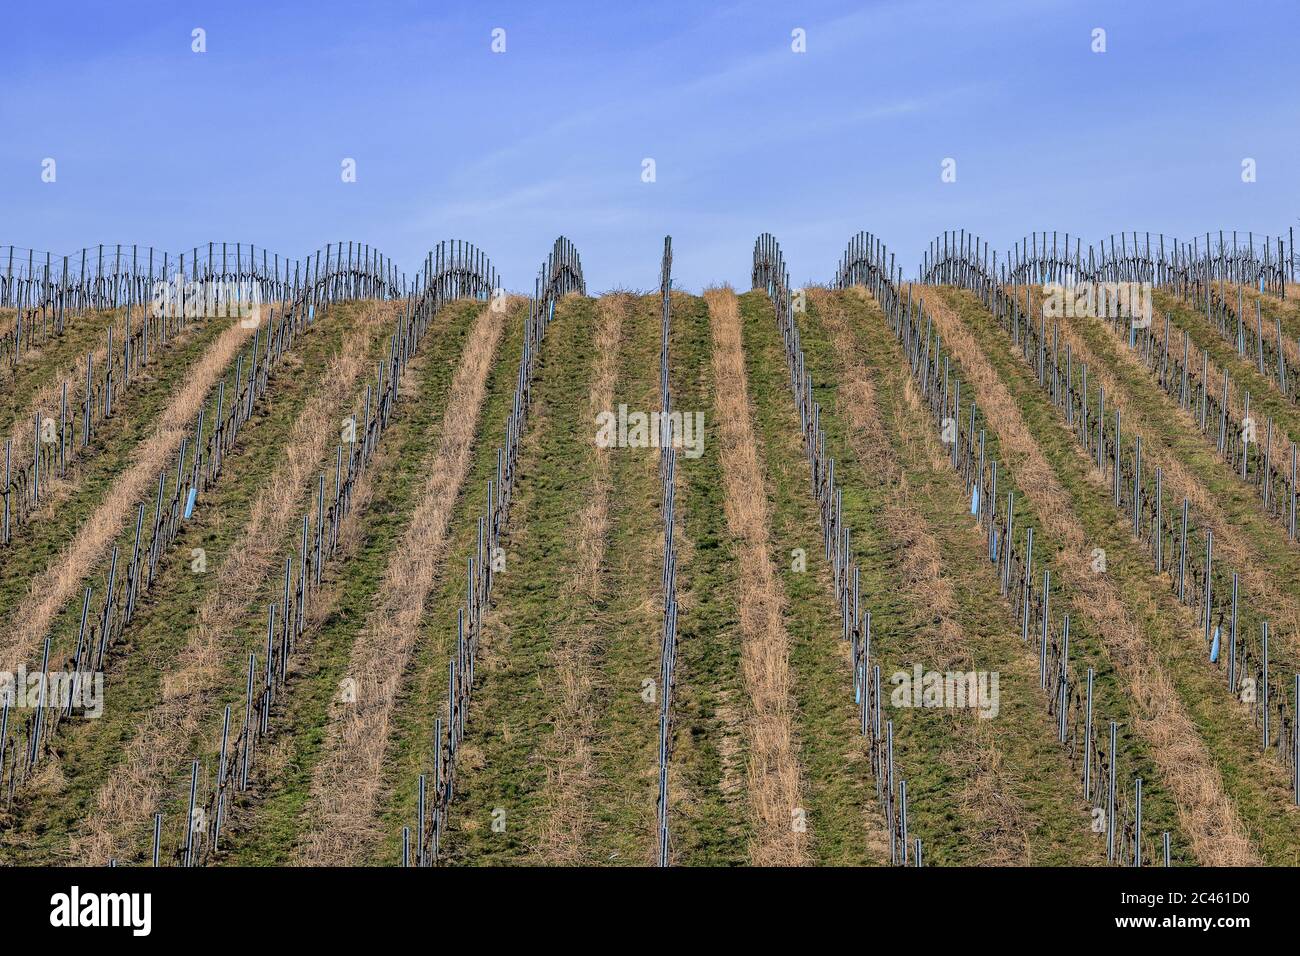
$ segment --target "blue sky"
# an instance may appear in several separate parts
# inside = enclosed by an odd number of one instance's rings
[[[747,286],[752,240],[764,230],[781,239],[795,282],[827,280],[850,234],[865,228],[884,238],[910,271],[930,238],[945,228],[966,227],[1004,250],[1031,229],[1056,228],[1096,240],[1117,230],[1161,231],[1183,237],[1221,228],[1273,233],[1300,226],[1300,2],[1169,3],[1014,0],[770,3],[589,3],[312,2],[10,2],[0,39],[0,242],[64,253],[95,243],[136,242],[176,250],[209,240],[250,241],[296,257],[338,239],[370,242],[412,271],[440,238],[464,238],[485,248],[513,289],[527,289],[554,236],[564,233],[578,243],[591,289],[655,286],[663,234],[673,234],[678,283],[694,290],[717,280]],[[941,161],[957,160],[957,182],[941,183]],[[206,30],[207,53],[191,52],[191,30]],[[341,182],[342,159],[356,159],[357,182]],[[1089,49],[1094,27],[1106,29],[1106,53]],[[791,52],[793,29],[806,30],[807,53]],[[44,158],[57,161],[57,182],[40,181]],[[1256,160],[1257,182],[1242,183],[1241,162]],[[506,52],[491,52],[491,31],[505,29]],[[643,159],[655,160],[655,182],[642,182]]]

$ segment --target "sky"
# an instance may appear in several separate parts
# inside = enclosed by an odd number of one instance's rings
[[[370,243],[412,274],[439,239],[466,239],[487,251],[510,289],[527,291],[556,235],[568,235],[579,248],[590,292],[656,287],[663,235],[673,235],[676,285],[695,290],[720,281],[747,288],[754,238],[766,230],[779,238],[795,283],[828,282],[850,235],[866,229],[884,240],[910,273],[930,240],[945,229],[966,228],[1004,251],[1032,230],[1059,230],[1092,241],[1125,229],[1189,237],[1222,229],[1275,235],[1300,226],[1300,1],[1158,2],[1151,0],[871,0],[808,3],[448,2],[405,0],[42,2],[0,1],[0,243],[64,254],[98,243],[137,243],[177,252],[212,240],[249,243],[297,258],[339,239]],[[946,159],[955,160],[955,182],[942,181]],[[344,182],[344,161],[355,162],[355,182]],[[206,52],[194,52],[194,30],[202,30]],[[1096,29],[1104,30],[1105,52],[1094,52]],[[1254,161],[1254,182],[1242,181],[1247,159]]]

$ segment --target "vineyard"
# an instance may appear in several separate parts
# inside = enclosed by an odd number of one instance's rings
[[[439,243],[412,275],[364,243],[334,243],[300,260],[241,243],[211,243],[181,252],[99,245],[67,256],[0,246],[0,411],[4,445],[0,554],[0,865],[177,866],[1300,866],[1300,317],[1294,237],[1117,235],[1097,244],[1047,231],[1000,251],[962,230],[937,236],[909,275],[879,237],[858,233],[817,284],[796,288],[776,237],[757,237],[747,293],[723,285],[692,295],[674,285],[672,238],[664,239],[656,289],[593,294],[574,243],[557,238],[529,289],[510,294],[485,252],[461,240]]]

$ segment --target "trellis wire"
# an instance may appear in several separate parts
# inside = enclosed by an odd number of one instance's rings
[[[326,271],[312,270],[309,279],[283,309],[272,309],[267,325],[256,330],[250,347],[236,359],[234,400],[226,402],[224,380],[215,388],[215,428],[205,429],[206,403],[192,425],[192,438],[182,438],[168,495],[170,467],[159,473],[151,526],[145,524],[146,502],[138,503],[135,526],[135,539],[129,562],[119,574],[120,554],[117,545],[113,547],[100,612],[92,618],[90,608],[95,588],[86,586],[75,650],[60,668],[60,678],[72,688],[68,706],[56,707],[43,700],[11,735],[0,735],[0,791],[8,806],[50,746],[62,719],[72,716],[81,674],[102,672],[112,649],[120,642],[133,616],[140,596],[148,593],[157,578],[161,560],[186,523],[199,496],[216,482],[241,429],[266,397],[271,377],[283,356],[297,345],[299,333],[314,322],[319,312],[340,299],[386,295],[391,289],[383,275],[356,270],[356,260],[331,259],[326,254]],[[51,639],[46,637],[40,674],[49,674]],[[6,728],[11,723],[6,703],[0,721]]]
[[[204,296],[214,295],[205,307],[247,305],[246,291],[260,303],[291,299],[310,273],[322,274],[321,251],[328,257],[323,272],[337,271],[343,256],[343,242],[329,245],[300,262],[245,243],[209,242],[177,255],[139,244],[89,247],[63,256],[12,246],[0,247],[0,308],[15,310],[13,327],[0,336],[0,374],[12,372],[25,352],[63,334],[68,312],[103,311],[149,302],[159,283],[177,281],[201,284]],[[364,243],[347,242],[347,258],[352,270],[367,272],[387,287],[389,297],[407,293],[405,277],[388,258]],[[181,304],[187,305],[188,289],[180,288]],[[235,290],[233,300],[226,292]]]
[[[94,350],[85,354],[84,370],[61,383],[58,418],[47,419],[55,428],[46,429],[41,410],[35,414],[30,455],[9,436],[4,441],[4,482],[0,489],[0,545],[10,544],[14,531],[37,512],[50,475],[66,477],[68,465],[97,451],[91,442],[99,424],[113,415],[114,406],[138,379],[143,368],[162,357],[186,329],[202,318],[244,314],[245,309],[298,301],[307,289],[319,288],[328,301],[374,294],[398,294],[396,268],[381,254],[360,243],[347,242],[346,258],[342,241],[307,257],[305,265],[285,260],[282,274],[278,255],[269,273],[265,251],[259,267],[254,248],[235,244],[233,262],[223,242],[219,260],[213,242],[202,259],[196,247],[187,273],[186,254],[180,255],[173,275],[166,253],[156,257],[152,248],[145,259],[134,246],[129,268],[118,245],[115,259],[120,265],[106,275],[102,274],[103,246],[97,271],[79,273],[74,282],[65,271],[62,283],[50,286],[58,306],[54,335],[62,335],[64,301],[124,309],[123,334],[115,338],[112,324],[105,331],[105,361],[97,362]],[[171,278],[200,284],[199,297],[191,296],[188,285],[179,285],[178,296],[158,303],[151,298],[157,284]],[[14,280],[12,293],[21,297],[26,286]],[[15,334],[21,338],[22,309],[16,319]],[[235,298],[227,298],[223,292],[229,285],[236,289]],[[13,350],[9,367],[16,369],[18,351]]]
[[[1015,495],[1007,493],[1005,513],[998,515],[998,462],[985,452],[985,420],[974,402],[963,405],[961,380],[955,376],[941,336],[922,305],[900,291],[902,272],[881,240],[864,231],[851,239],[839,265],[834,284],[840,289],[860,284],[870,290],[901,345],[923,400],[929,407],[940,435],[952,439],[949,463],[961,479],[986,539],[988,559],[999,566],[1001,589],[1021,628],[1022,641],[1038,643],[1041,683],[1048,712],[1057,721],[1058,739],[1079,771],[1084,800],[1104,813],[1108,861],[1115,863],[1157,858],[1140,847],[1143,839],[1137,807],[1140,790],[1135,783],[1133,800],[1118,786],[1119,722],[1098,717],[1094,694],[1095,669],[1089,667],[1082,681],[1071,658],[1070,620],[1052,609],[1050,567],[1041,568],[1041,587],[1034,564],[1032,527],[1025,529],[1018,548],[1016,542]],[[1098,734],[1099,723],[1109,725],[1106,742]]]
[[[1284,333],[1281,316],[1275,316],[1272,327],[1265,331],[1261,299],[1255,300],[1255,314],[1253,323],[1246,320],[1242,286],[1237,287],[1237,304],[1235,309],[1213,284],[1207,284],[1199,292],[1189,289],[1184,291],[1183,298],[1198,309],[1203,302],[1206,320],[1225,342],[1232,346],[1241,359],[1251,361],[1260,376],[1270,381],[1287,401],[1294,405],[1300,405],[1300,380],[1286,362]],[[1300,338],[1293,343],[1300,350]]]
[[[1165,391],[1193,416],[1204,436],[1215,443],[1216,451],[1241,479],[1257,489],[1262,510],[1285,528],[1291,541],[1297,538],[1297,444],[1268,418],[1262,441],[1250,412],[1251,394],[1244,390],[1240,417],[1232,408],[1230,374],[1212,361],[1204,348],[1193,362],[1189,333],[1182,328],[1180,361],[1178,343],[1171,344],[1172,317],[1166,312],[1163,333],[1118,309],[1107,309],[1102,319],[1109,320]],[[1041,246],[1026,239],[1012,269],[1002,271],[1002,285],[1025,286],[1036,280],[1055,282],[1075,281],[1160,280],[1197,309],[1203,304],[1206,320],[1245,359],[1250,350],[1259,374],[1272,382],[1287,401],[1300,405],[1300,377],[1287,367],[1281,318],[1276,316],[1274,340],[1264,334],[1261,304],[1257,300],[1254,326],[1244,321],[1240,287],[1236,311],[1219,294],[1213,283],[1243,279],[1243,270],[1231,255],[1212,259],[1189,280],[1165,266],[1149,252],[1139,253],[1135,234],[1133,253],[1121,252],[1121,262],[1104,261],[1098,268],[1079,274],[1047,250],[1045,233]],[[982,262],[970,255],[971,240],[963,234],[944,234],[942,248],[936,239],[926,256],[923,280],[942,274],[969,277],[989,272],[987,258]],[[1282,438],[1290,441],[1289,455],[1281,444]]]
[[[1260,510],[1287,530],[1289,539],[1295,541],[1297,501],[1300,496],[1296,474],[1297,444],[1290,440],[1289,455],[1280,442],[1285,436],[1270,417],[1266,421],[1265,438],[1252,437],[1254,419],[1250,416],[1251,392],[1243,391],[1243,412],[1240,416],[1232,409],[1230,373],[1210,360],[1208,350],[1202,350],[1199,370],[1190,359],[1189,334],[1182,329],[1182,359],[1170,345],[1171,316],[1166,313],[1162,332],[1158,332],[1154,323],[1147,327],[1136,326],[1130,316],[1108,316],[1103,319],[1114,325],[1126,344],[1166,393],[1191,415],[1201,433],[1240,480],[1258,489]],[[1245,424],[1248,418],[1253,422],[1250,431]]]
[[[670,835],[668,823],[668,775],[673,749],[672,702],[674,694],[677,650],[676,551],[674,538],[676,458],[671,425],[672,399],[669,374],[670,356],[672,265],[671,237],[666,235],[661,263],[661,294],[660,445],[660,466],[664,552],[661,580],[663,607],[661,650],[657,812],[658,830],[658,865],[668,867],[670,860]]]
[[[432,768],[418,778],[419,798],[415,826],[406,829],[415,835],[415,847],[409,847],[404,863],[428,867],[440,863],[443,837],[455,794],[455,773],[459,749],[466,731],[466,719],[474,685],[477,650],[495,579],[492,556],[497,551],[508,520],[516,476],[518,452],[532,399],[533,382],[541,346],[558,301],[571,292],[587,294],[578,250],[569,239],[559,236],[541,269],[525,322],[524,339],[511,410],[507,419],[504,444],[497,449],[497,475],[487,483],[486,515],[479,519],[476,552],[467,562],[467,590],[465,604],[458,613],[456,645],[448,667],[448,695],[446,715],[435,718],[433,730]]]
[[[325,502],[326,474],[318,475],[314,527],[311,508],[303,515],[301,545],[296,556],[286,555],[282,601],[268,604],[266,646],[260,661],[256,653],[249,654],[243,722],[233,740],[230,735],[232,712],[228,705],[224,711],[222,736],[213,775],[193,773],[191,792],[197,796],[199,813],[191,806],[186,830],[171,858],[185,865],[205,865],[219,859],[221,830],[249,786],[258,746],[274,734],[273,707],[288,685],[288,662],[305,630],[308,612],[322,582],[323,566],[336,557],[342,523],[350,512],[355,488],[374,456],[392,418],[404,372],[421,345],[434,317],[445,304],[460,297],[487,300],[497,288],[496,274],[485,254],[467,242],[442,242],[428,256],[415,284],[421,293],[408,297],[394,327],[386,362],[379,366],[375,384],[364,389],[364,421],[359,440],[336,448],[333,497],[327,508]]]
[[[1146,281],[1184,293],[1195,288],[1202,290],[1216,281],[1244,285],[1286,298],[1286,285],[1295,281],[1300,264],[1294,249],[1294,227],[1289,227],[1286,237],[1255,236],[1252,232],[1242,237],[1232,230],[1230,247],[1224,230],[1219,231],[1217,245],[1207,231],[1203,245],[1199,236],[1186,243],[1171,236],[1146,232],[1141,240],[1137,231],[1109,236],[1109,251],[1106,239],[1088,247],[1085,256],[1081,238],[1076,235],[1072,245],[1069,232],[1050,232],[1035,232],[1015,245],[1005,260],[1006,281],[1020,283],[1127,281]],[[922,261],[922,271],[945,254],[940,246],[932,243]]]
[[[3,516],[0,520],[0,544],[10,544],[14,530],[27,522],[41,504],[42,494],[55,474],[65,479],[68,466],[96,451],[90,442],[99,424],[113,415],[115,401],[119,404],[144,367],[161,358],[194,319],[184,314],[152,315],[144,308],[137,323],[134,318],[134,304],[128,304],[123,319],[123,335],[116,336],[120,345],[114,348],[114,324],[106,327],[104,350],[107,360],[96,364],[94,350],[85,355],[84,374],[71,375],[60,384],[58,419],[44,417],[42,409],[37,411],[30,430],[30,455],[10,436],[5,439],[5,480],[0,490],[3,499]],[[80,422],[79,441],[74,430]]]
[[[766,232],[755,241],[751,288],[764,291],[773,302],[776,319],[782,335],[793,398],[799,415],[803,444],[810,468],[812,494],[818,505],[825,556],[830,567],[842,625],[842,637],[850,646],[853,675],[852,692],[860,714],[860,730],[867,743],[876,792],[890,835],[890,859],[892,864],[920,863],[921,841],[917,838],[914,850],[909,843],[907,824],[907,786],[895,766],[893,722],[883,721],[880,670],[871,655],[871,612],[861,604],[859,567],[849,530],[843,519],[842,490],[835,476],[835,459],[827,454],[819,404],[814,400],[812,377],[806,363],[795,318],[788,273],[778,241]]]
[[[1086,364],[1063,363],[1055,334],[1050,341],[1045,317],[1037,326],[1026,309],[1021,309],[1017,285],[1009,292],[988,267],[987,244],[962,232],[943,242],[941,255],[930,259],[922,272],[926,281],[956,286],[971,291],[1003,328],[1075,436],[1112,488],[1107,497],[1131,521],[1135,536],[1149,551],[1157,574],[1165,575],[1176,598],[1197,613],[1209,664],[1222,669],[1229,694],[1246,702],[1263,751],[1273,750],[1281,766],[1291,771],[1294,801],[1300,804],[1300,774],[1296,774],[1297,696],[1288,701],[1280,671],[1295,670],[1293,663],[1282,660],[1268,642],[1269,618],[1248,608],[1240,598],[1239,575],[1214,562],[1212,530],[1203,527],[1189,501],[1165,503],[1162,470],[1142,469],[1140,438],[1126,446],[1122,438],[1122,417],[1105,415],[1104,390],[1089,390]],[[1219,409],[1219,443],[1229,443],[1226,408],[1202,385],[1192,398],[1185,365],[1176,365],[1167,379],[1179,381],[1180,404],[1196,411],[1203,431],[1210,427],[1212,410]]]

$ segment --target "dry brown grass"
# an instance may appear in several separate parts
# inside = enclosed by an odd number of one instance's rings
[[[74,838],[74,853],[90,865],[102,865],[123,850],[123,842],[150,818],[170,775],[187,754],[209,711],[206,704],[230,661],[237,629],[248,615],[265,581],[277,568],[286,537],[297,525],[304,501],[310,499],[308,483],[338,440],[337,410],[352,398],[359,381],[370,369],[369,356],[376,333],[390,324],[394,317],[393,303],[376,304],[351,328],[292,427],[284,446],[284,455],[258,491],[244,529],[217,572],[217,582],[198,611],[196,622],[172,669],[162,676],[162,700],[142,719],[118,769],[96,796],[97,813],[88,819],[82,833]]]
[[[84,401],[85,393],[84,364],[74,363],[65,369],[58,381],[47,384],[36,393],[23,417],[14,421],[11,432],[16,448],[21,447],[17,441],[30,445],[33,417],[37,414],[57,420],[60,412],[62,380],[69,380],[68,406],[72,429],[75,434],[80,413],[77,407]],[[82,480],[81,448],[74,440],[68,450],[68,470],[66,475],[46,474],[42,480],[41,506],[28,516],[27,523],[36,524],[51,519],[79,487]],[[198,334],[199,326],[192,324],[169,341],[169,349],[183,346]],[[94,352],[97,375],[101,372],[107,359],[107,349],[101,344]],[[117,318],[114,323],[116,341],[124,334],[125,318]],[[135,377],[148,376],[149,372],[137,372]]]
[[[953,664],[969,662],[960,628],[952,619],[958,608],[951,581],[944,572],[940,549],[924,518],[909,503],[908,479],[885,433],[877,389],[862,363],[853,359],[857,347],[844,310],[825,292],[813,289],[809,294],[836,346],[839,387],[837,394],[848,419],[850,440],[866,472],[897,491],[881,503],[885,526],[900,549],[904,578],[915,592],[920,603],[952,626],[952,639],[939,644],[958,656],[938,663]],[[919,444],[928,458],[935,459],[937,452],[925,446],[924,435],[910,434],[903,436],[915,450]],[[902,399],[915,401],[914,393],[909,391]]]
[[[85,393],[85,355],[81,354],[73,362],[55,371],[50,380],[37,389],[24,412],[19,414],[11,424],[10,435],[14,450],[29,445],[32,439],[33,420],[37,414],[57,420],[60,413],[63,382],[68,383],[68,405],[71,424],[75,426],[79,420],[78,408],[83,401]],[[92,352],[95,370],[102,370],[107,356],[106,340],[101,342]],[[124,334],[125,316],[117,313],[111,323],[114,330],[114,341],[120,343]]]
[[[84,364],[82,375],[68,374],[73,369],[66,369],[36,391],[26,409],[15,417],[8,437],[15,452],[25,447],[30,450],[34,420],[38,414],[43,419],[52,418],[57,422],[61,411],[62,387],[65,380],[68,385],[68,406],[71,425],[75,426],[79,420],[79,407],[83,402],[85,391]],[[94,353],[95,368],[101,368],[107,350],[101,345]],[[72,451],[76,448],[75,442]]]
[[[1214,286],[1219,295],[1227,301],[1233,309],[1237,310],[1238,291],[1241,290],[1243,303],[1242,318],[1249,329],[1256,330],[1253,304],[1259,300],[1265,307],[1263,318],[1263,334],[1265,341],[1276,347],[1276,320],[1270,316],[1268,309],[1282,316],[1283,336],[1283,352],[1288,369],[1300,368],[1300,346],[1294,336],[1294,330],[1300,321],[1300,312],[1294,298],[1288,298],[1285,302],[1275,295],[1262,293],[1254,288],[1231,283],[1215,282]],[[1246,361],[1255,369],[1255,353],[1248,351]]]
[[[350,507],[340,524],[334,561],[346,577],[347,562],[356,555],[364,541],[370,504],[389,476],[389,470],[402,452],[394,443],[381,443],[370,464],[353,487]],[[311,655],[321,626],[340,610],[340,603],[347,596],[327,577],[323,588],[316,592],[316,598],[308,607],[305,628],[295,646],[296,658],[300,660]],[[257,775],[263,781],[277,780],[299,756],[291,735],[272,737],[270,746],[258,752]],[[421,371],[433,358],[425,348],[411,358],[398,390],[402,402],[418,402],[422,400]],[[227,808],[227,815],[236,829],[238,816],[256,812],[255,807],[237,803]],[[210,742],[213,752],[219,747],[221,737],[217,736]],[[428,334],[439,334],[440,328],[435,324]],[[435,319],[435,323],[447,314],[441,311]]]
[[[114,342],[121,342],[124,328],[126,309],[121,308],[111,310],[83,312],[71,311],[65,317],[65,332],[74,323],[100,322],[101,329],[111,324],[114,329]],[[12,338],[17,319],[16,310],[0,309],[0,338]],[[39,346],[29,349],[25,346],[26,336],[25,332],[23,349],[19,353],[19,368],[30,368],[41,360],[43,349]],[[69,371],[74,379],[79,367],[84,377],[84,352],[80,357],[80,363],[74,362]],[[96,352],[96,367],[99,368],[100,356],[105,353],[102,345]],[[33,318],[29,315],[25,320],[25,328],[31,328]],[[11,372],[6,366],[0,376],[8,376]],[[35,323],[39,326],[39,312]]]
[[[307,831],[295,852],[297,862],[306,865],[358,865],[382,835],[375,813],[383,777],[383,763],[403,676],[418,642],[423,609],[445,560],[451,516],[472,460],[473,443],[487,388],[487,380],[502,333],[506,314],[488,307],[477,316],[451,385],[440,442],[410,523],[388,565],[381,588],[354,643],[347,672],[356,682],[356,704],[337,704],[329,726],[323,754],[313,774]]]
[[[748,789],[755,824],[749,852],[754,865],[808,865],[807,836],[791,827],[791,811],[801,806],[801,772],[793,727],[795,707],[791,689],[788,656],[790,640],[784,625],[785,594],[771,556],[770,519],[764,475],[753,428],[737,299],[731,288],[706,290],[713,342],[712,361],[715,385],[715,415],[724,491],[724,508],[731,533],[737,539],[738,579],[741,590],[738,603],[742,640],[742,670],[753,710],[747,722],[749,740]]]
[[[544,797],[545,815],[535,852],[538,862],[549,864],[578,864],[584,836],[590,821],[590,808],[584,800],[591,788],[595,771],[593,744],[597,731],[590,655],[598,636],[590,620],[571,617],[558,625],[552,658],[562,697],[550,723],[553,728],[543,756],[549,771]],[[594,476],[577,524],[577,566],[568,585],[569,592],[595,602],[600,596],[610,520],[611,473],[609,449],[592,445]],[[595,369],[589,392],[589,422],[613,406],[623,326],[632,302],[631,295],[620,294],[599,298],[596,308]]]
[[[855,359],[857,345],[845,309],[823,290],[811,290],[810,297],[835,345],[839,385],[838,395],[848,419],[850,440],[862,466],[890,489],[882,501],[882,523],[901,559],[902,583],[916,606],[934,616],[931,624],[911,647],[914,658],[924,657],[928,668],[942,671],[974,669],[975,663],[959,620],[960,609],[952,580],[945,572],[940,546],[923,515],[911,504],[907,476],[885,433],[878,392],[862,361]],[[979,823],[983,865],[1008,865],[1030,863],[1029,834],[1024,812],[1015,797],[989,721],[980,719],[970,712],[954,713],[948,724],[956,745],[939,757],[964,784],[952,797],[969,818]],[[908,445],[909,454],[930,460],[936,467],[946,468],[946,461],[937,442],[919,430],[898,436]],[[895,420],[903,420],[907,410],[918,410],[920,402],[908,376],[901,394],[895,394]],[[854,293],[867,300],[865,291],[857,288]]]
[[[1275,576],[1269,573],[1269,559],[1224,511],[1206,485],[1194,476],[1168,446],[1162,434],[1147,423],[1144,410],[1135,405],[1105,362],[1099,361],[1087,344],[1075,331],[1075,324],[1085,322],[1100,329],[1112,340],[1121,365],[1143,377],[1148,374],[1146,368],[1109,323],[1095,319],[1064,319],[1061,324],[1062,345],[1068,343],[1076,360],[1088,363],[1090,378],[1105,389],[1109,408],[1120,410],[1127,442],[1136,434],[1142,437],[1144,473],[1153,474],[1156,467],[1162,469],[1163,492],[1173,504],[1186,497],[1197,516],[1199,525],[1213,530],[1216,560],[1224,560],[1238,573],[1244,588],[1274,610],[1276,631],[1288,641],[1293,649],[1300,645],[1300,595],[1277,587]],[[1163,394],[1157,398],[1177,416],[1188,431],[1198,440],[1204,440],[1190,410],[1182,409]],[[1287,547],[1278,528],[1276,536],[1278,547]]]
[[[212,388],[254,331],[235,323],[220,334],[195,364],[184,385],[162,413],[153,433],[136,448],[130,464],[114,483],[74,537],[29,585],[29,590],[11,617],[12,625],[5,633],[0,651],[0,670],[14,670],[34,653],[61,607],[76,593],[93,566],[104,555],[163,468],[167,467]]]
[[[1157,655],[1139,629],[1133,614],[1121,599],[1114,583],[1090,570],[1090,550],[1066,489],[1062,486],[1021,416],[1018,406],[964,323],[937,291],[918,286],[912,290],[930,312],[951,353],[961,362],[968,379],[978,388],[988,427],[995,431],[1006,460],[1048,531],[1065,546],[1057,561],[1057,569],[1074,593],[1074,610],[1088,620],[1120,675],[1127,679],[1135,728],[1148,742],[1151,755],[1176,804],[1181,827],[1189,839],[1193,853],[1203,865],[1257,865],[1261,862],[1224,787],[1222,778]]]
[[[1045,298],[1041,287],[1021,287],[1017,290],[1018,300],[1023,301],[1027,290],[1028,294],[1030,315],[1035,317],[1035,325],[1040,328]],[[1145,367],[1132,354],[1132,350],[1128,348],[1125,335],[1115,330],[1108,320],[1096,319],[1118,345],[1121,357],[1133,359],[1127,364],[1134,365],[1147,375]],[[1223,373],[1212,362],[1205,383],[1209,394],[1220,397],[1223,393]],[[1237,380],[1229,380],[1228,404],[1240,417],[1243,404],[1241,389]],[[1202,367],[1196,359],[1198,352],[1193,341],[1192,363],[1189,372],[1191,378],[1198,381],[1202,379]],[[1176,351],[1178,327],[1175,323],[1171,328],[1171,355]],[[1162,335],[1162,321],[1153,316],[1153,330]],[[1004,289],[1009,295],[1014,290],[1009,286]],[[1062,317],[1063,331],[1065,321],[1071,321]],[[1049,321],[1048,332],[1050,337],[1051,326]]]

